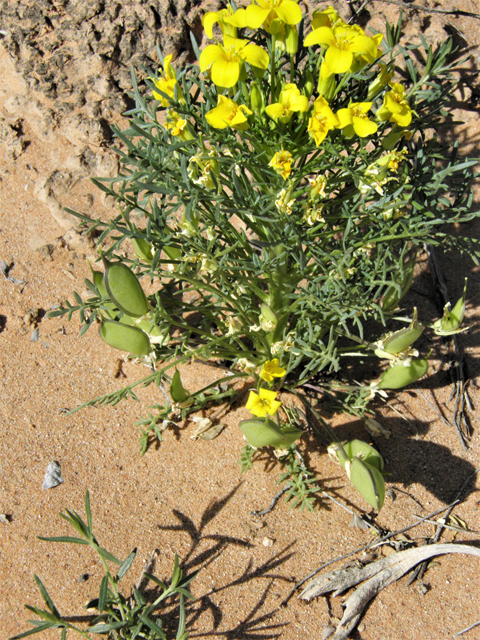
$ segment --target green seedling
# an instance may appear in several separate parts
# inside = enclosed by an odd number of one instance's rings
[[[111,320],[103,320],[99,328],[99,336],[110,346],[117,349],[128,352],[136,356],[147,356],[152,350],[149,338],[141,329]]]
[[[19,640],[38,633],[49,632],[48,638],[53,638],[52,630],[61,630],[61,640],[66,640],[68,632],[76,633],[85,640],[93,640],[99,636],[119,640],[167,640],[167,636],[162,627],[162,615],[167,614],[170,622],[173,608],[165,603],[171,603],[178,608],[178,622],[176,640],[187,640],[186,620],[184,598],[194,599],[188,588],[198,571],[185,577],[176,554],[170,584],[166,584],[148,572],[142,572],[138,582],[147,581],[153,583],[147,591],[134,586],[130,594],[124,595],[120,590],[120,582],[134,564],[137,552],[136,548],[122,561],[104,548],[100,546],[93,532],[92,515],[90,504],[90,496],[87,489],[85,501],[86,522],[76,511],[67,510],[59,515],[77,532],[78,537],[69,536],[39,537],[42,541],[74,544],[90,547],[98,557],[97,563],[103,567],[104,575],[100,583],[98,597],[86,604],[88,626],[75,627],[76,616],[61,614],[40,578],[34,574],[35,581],[46,606],[45,610],[35,606],[25,605],[28,610],[36,615],[37,619],[29,621],[34,628],[15,636],[9,640]]]

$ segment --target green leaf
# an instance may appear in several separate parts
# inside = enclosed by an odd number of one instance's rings
[[[128,621],[120,621],[118,622],[100,623],[88,628],[88,633],[105,634],[111,631],[119,629],[125,627],[128,623]]]
[[[98,546],[97,548],[96,546],[96,551],[104,558],[118,565],[121,565],[122,563],[119,559],[114,556],[104,548]]]
[[[100,587],[98,602],[98,609],[100,613],[103,613],[108,595],[108,588],[109,580],[106,574],[102,579]]]
[[[144,572],[144,577],[153,582],[159,586],[165,591],[168,589],[167,585],[164,583],[159,579],[151,574],[147,572]]]
[[[120,580],[127,572],[135,559],[137,553],[137,549],[136,547],[121,565],[117,573],[117,579]]]
[[[139,619],[153,631],[157,634],[158,634],[158,640],[166,640],[166,637],[163,631],[160,626],[153,621],[148,617],[143,614],[139,614]]]
[[[90,534],[90,535],[94,535],[92,533],[92,516],[91,512],[90,495],[88,490],[87,488],[85,499],[85,508],[87,519],[87,523]]]
[[[56,625],[49,622],[39,624],[36,628],[34,628],[10,638],[9,640],[19,640],[26,637],[34,634],[39,633],[51,628],[55,628]]]
[[[38,588],[46,604],[50,610],[57,618],[61,618],[61,615],[55,606],[40,578],[34,573],[34,578]]]
[[[89,545],[89,542],[86,540],[74,537],[66,536],[59,536],[49,537],[37,536],[37,538],[44,541],[59,542],[71,543],[85,545]]]

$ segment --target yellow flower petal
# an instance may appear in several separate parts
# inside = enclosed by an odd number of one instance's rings
[[[378,128],[377,124],[367,118],[362,118],[355,116],[352,119],[355,132],[359,137],[366,137],[372,135],[376,132]]]
[[[212,80],[215,85],[226,88],[232,87],[237,83],[240,73],[240,64],[236,61],[231,61],[224,59],[220,60],[217,60],[212,64],[211,73]]]
[[[211,66],[216,59],[226,58],[224,50],[220,46],[216,45],[208,45],[201,53],[199,60],[200,70],[203,72]]]
[[[325,63],[332,73],[338,74],[347,72],[352,65],[353,57],[352,51],[348,50],[340,49],[335,45],[328,48],[325,55]]]

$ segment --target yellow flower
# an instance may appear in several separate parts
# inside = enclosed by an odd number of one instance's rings
[[[286,180],[291,173],[292,163],[292,155],[289,151],[281,150],[275,154],[269,162],[269,166],[271,167]]]
[[[274,377],[283,377],[286,373],[286,369],[279,366],[279,362],[278,357],[274,359],[266,362],[262,366],[259,375],[260,377],[267,382],[271,382]]]
[[[309,196],[312,200],[317,197],[325,197],[326,191],[327,180],[325,175],[321,174],[313,178],[308,178],[311,190]]]
[[[292,116],[294,112],[304,112],[308,111],[309,107],[308,99],[300,93],[300,91],[295,84],[286,84],[280,94],[278,103],[274,103],[266,107],[265,110],[268,115],[274,119],[284,123],[288,122]]]
[[[346,137],[351,137],[355,134],[362,138],[375,134],[378,128],[377,124],[368,119],[367,113],[370,109],[372,104],[370,101],[365,103],[351,103],[348,108],[340,109],[337,113],[340,123],[338,128],[342,128]]]
[[[325,64],[331,72],[336,74],[348,72],[354,60],[354,54],[361,54],[370,62],[374,62],[377,54],[377,45],[375,40],[364,35],[363,31],[358,27],[350,26],[343,23],[331,27],[327,26],[322,26],[314,30],[305,38],[304,45],[308,46],[319,44],[327,48],[325,56]]]
[[[234,14],[233,8],[229,5],[228,7],[216,12],[207,12],[202,19],[202,25],[208,37],[211,39],[213,38],[213,27],[217,22],[223,34],[236,38],[237,34],[237,28],[227,19]]]
[[[244,130],[248,128],[248,123],[246,114],[251,116],[252,112],[246,105],[239,105],[232,100],[222,95],[218,95],[218,106],[209,111],[205,116],[208,123],[215,128],[220,129],[231,127],[240,130]]]
[[[296,25],[300,23],[302,19],[302,12],[296,1],[290,0],[257,0],[258,4],[252,3],[245,9],[245,13],[240,18],[246,22],[243,26],[247,26],[251,29],[256,29],[262,26],[268,32],[274,35],[282,31],[283,24],[292,25]]]
[[[188,140],[193,139],[193,137],[188,129],[186,120],[182,118],[179,114],[174,111],[169,111],[167,115],[167,122],[165,123],[165,127],[173,136],[177,136],[184,140]]]
[[[322,95],[314,101],[314,111],[312,116],[309,121],[308,130],[309,135],[314,139],[317,147],[322,143],[329,131],[339,126],[340,122],[338,118],[331,109],[328,103]]]
[[[215,85],[225,88],[233,87],[238,81],[244,61],[255,67],[266,70],[269,64],[269,57],[266,51],[257,45],[250,43],[246,40],[234,38],[225,34],[223,44],[208,45],[201,53],[199,61],[201,71],[204,72],[210,68],[211,78]]]
[[[333,27],[337,23],[345,24],[343,20],[339,17],[335,9],[330,5],[326,10],[320,11],[318,10],[314,11],[312,21],[312,27],[314,30],[323,26]]]
[[[282,403],[276,400],[277,392],[261,388],[260,388],[258,396],[254,391],[250,391],[250,392],[246,407],[252,414],[258,417],[265,417],[267,414],[271,416],[275,415]]]
[[[162,106],[167,107],[170,103],[170,99],[173,100],[176,82],[176,75],[171,63],[172,59],[172,55],[169,55],[164,58],[163,71],[160,72],[162,76],[158,79],[151,78],[156,86],[162,93],[168,95],[169,99],[154,90],[153,91],[153,97],[161,102]]]
[[[395,123],[401,127],[407,127],[410,125],[412,118],[412,111],[405,97],[405,89],[400,83],[390,83],[391,90],[385,94],[383,104],[377,112],[376,114],[378,119],[382,121],[388,120]]]

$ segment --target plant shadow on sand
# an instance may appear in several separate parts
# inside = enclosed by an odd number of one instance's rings
[[[265,640],[278,637],[285,623],[277,623],[267,624],[279,609],[275,608],[263,613],[267,598],[273,585],[277,581],[293,583],[293,578],[274,572],[295,554],[291,550],[295,543],[292,542],[266,561],[255,567],[251,557],[239,576],[219,587],[215,587],[195,600],[186,603],[187,624],[191,637],[203,637],[218,636],[233,640]],[[223,498],[213,501],[205,510],[197,527],[191,518],[178,510],[174,509],[173,514],[178,521],[178,525],[159,525],[159,530],[166,531],[185,532],[190,540],[190,547],[183,556],[180,566],[186,575],[194,571],[204,569],[216,561],[229,546],[248,548],[255,547],[252,543],[241,538],[217,534],[209,534],[204,531],[240,488],[240,482]],[[255,605],[238,624],[227,630],[218,630],[224,618],[220,605],[214,601],[213,596],[239,585],[245,584],[258,579],[268,580],[268,583]],[[212,629],[206,632],[195,633],[195,623],[208,612],[212,618]],[[175,629],[179,611],[178,606],[171,611],[172,629]],[[205,550],[199,552],[199,547],[203,541],[208,541],[212,544]],[[156,596],[156,590],[145,592],[153,600]],[[164,621],[169,626],[169,616]]]

